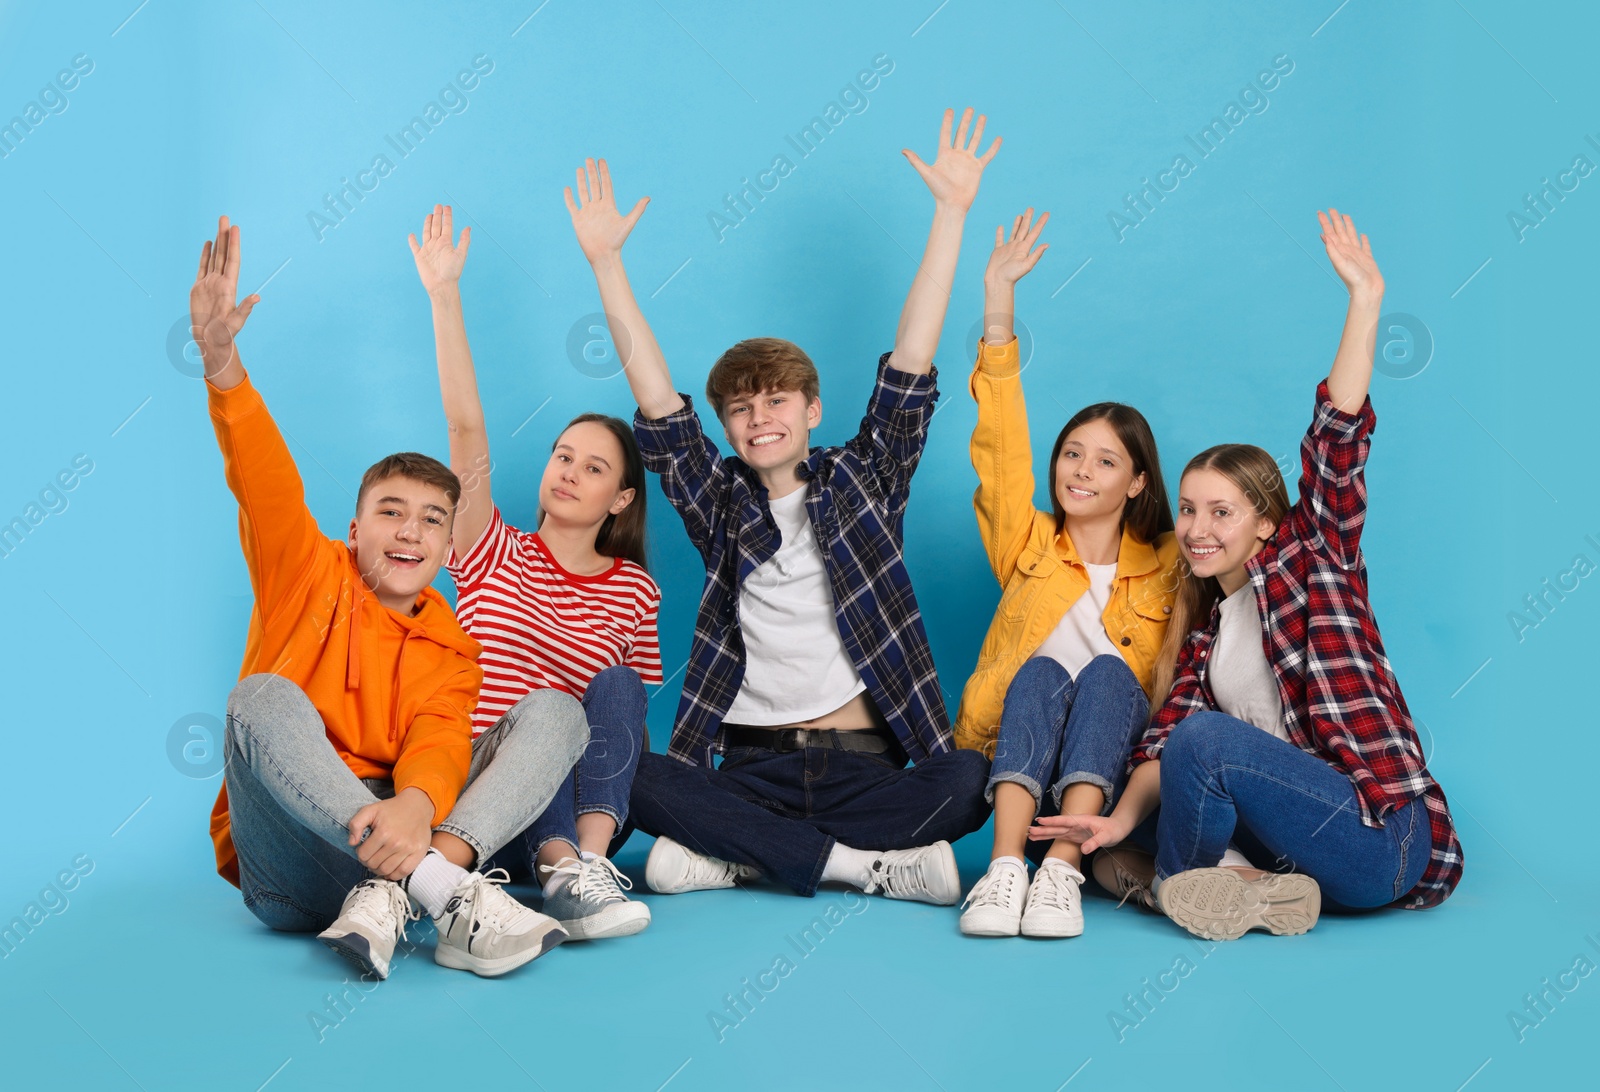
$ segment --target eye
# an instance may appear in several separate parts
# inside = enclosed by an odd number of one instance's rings
[[[1062,454],[1062,458],[1075,460],[1079,457],[1077,452],[1070,450],[1064,450]]]
[[[1220,519],[1227,519],[1231,514],[1229,510],[1225,508],[1219,508],[1213,511],[1214,516]]]
[[[1193,511],[1192,507],[1188,505],[1180,504],[1178,508],[1179,515],[1192,515]]]
[[[587,468],[591,473],[595,474],[599,474],[602,472],[600,467],[596,465],[590,464]]]
[[[443,520],[439,517],[435,516],[431,516],[427,517],[428,521],[438,526],[443,526]]]
[[[745,411],[746,407],[739,405],[730,410],[730,416],[737,415]]]
[[[1101,459],[1101,465],[1107,468],[1111,468],[1115,465],[1112,459],[1106,458]]]
[[[557,454],[556,458],[559,461],[566,462],[571,460],[564,454]]]

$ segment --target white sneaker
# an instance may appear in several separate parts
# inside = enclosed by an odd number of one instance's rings
[[[623,890],[632,888],[631,881],[608,859],[599,856],[582,860],[570,857],[560,860],[554,868],[541,867],[541,871],[565,878],[553,894],[546,897],[543,908],[545,913],[559,922],[571,940],[597,939],[626,936],[641,932],[651,921],[650,909],[642,903],[630,901]]]
[[[1085,879],[1080,871],[1063,862],[1053,863],[1047,860],[1036,872],[1027,894],[1027,904],[1020,923],[1021,935],[1033,937],[1074,937],[1082,934],[1084,926],[1080,888]]]
[[[469,970],[483,977],[502,975],[535,959],[568,938],[558,922],[521,904],[498,887],[510,879],[505,869],[495,868],[487,874],[472,872],[455,888],[443,912],[435,921],[438,933],[435,962],[442,966]]]
[[[1017,936],[1026,896],[1026,869],[998,862],[992,864],[973,888],[963,903],[964,911],[960,918],[960,932],[970,936]]]
[[[364,974],[374,974],[381,980],[388,976],[396,942],[405,936],[405,923],[420,917],[420,911],[413,911],[407,894],[396,882],[374,878],[359,882],[346,896],[337,919],[318,936],[330,949],[358,966]]]
[[[647,859],[645,877],[647,886],[658,894],[674,894],[702,890],[733,888],[738,880],[751,880],[759,877],[760,871],[750,866],[731,863],[696,852],[662,835],[657,838]]]
[[[931,845],[903,850],[884,851],[874,860],[863,890],[866,894],[881,894],[890,898],[920,901],[940,905],[955,905],[960,899],[959,874],[950,843],[942,840]]]

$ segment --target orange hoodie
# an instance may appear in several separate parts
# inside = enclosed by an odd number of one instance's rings
[[[409,617],[383,606],[366,586],[347,542],[322,535],[305,503],[302,483],[292,457],[261,397],[248,379],[224,392],[207,384],[211,417],[223,457],[227,483],[238,501],[241,543],[255,597],[240,678],[256,673],[275,673],[295,683],[307,694],[323,720],[329,741],[357,777],[391,779],[397,792],[412,786],[423,789],[434,803],[434,824],[447,817],[466,781],[471,753],[471,717],[481,685],[480,646],[462,630],[446,600],[432,587],[423,590],[416,615]],[[237,886],[239,881],[224,782],[210,817],[218,872]]]

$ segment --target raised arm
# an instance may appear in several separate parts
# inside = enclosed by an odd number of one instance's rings
[[[235,340],[260,297],[254,294],[237,303],[238,276],[241,258],[241,235],[238,225],[230,225],[228,217],[221,216],[216,239],[203,244],[197,277],[190,296],[192,333],[201,351],[205,379],[211,387],[219,391],[231,390],[246,378]]]
[[[976,195],[982,172],[995,155],[1002,141],[997,137],[985,153],[978,155],[986,119],[979,115],[969,141],[968,130],[973,112],[969,107],[963,114],[958,131],[952,141],[953,110],[945,111],[936,158],[931,167],[908,148],[901,151],[929,188],[935,199],[934,216],[925,250],[902,311],[889,364],[898,370],[915,374],[930,372],[947,310],[967,211]]]
[[[1318,211],[1324,245],[1334,269],[1347,288],[1350,298],[1346,319],[1337,353],[1328,377],[1329,394],[1334,407],[1348,414],[1357,414],[1366,399],[1369,387],[1385,282],[1373,257],[1368,236],[1356,232],[1351,217],[1331,208],[1325,213]]]
[[[576,174],[576,200],[573,188],[564,188],[564,196],[578,242],[594,273],[612,338],[640,411],[647,419],[657,420],[681,409],[684,404],[674,387],[662,352],[633,294],[622,261],[622,246],[650,200],[642,196],[625,218],[617,211],[607,161],[588,159]]]
[[[457,558],[466,557],[492,518],[491,469],[484,417],[465,327],[459,282],[470,245],[470,227],[463,228],[459,243],[454,243],[452,207],[438,205],[425,219],[420,243],[416,235],[407,236],[418,274],[431,302],[441,397],[448,430],[451,468],[460,480],[462,490],[452,529],[452,545]]]
[[[1050,215],[1047,211],[1033,222],[1034,209],[1030,207],[1014,220],[1009,241],[1002,225],[996,227],[995,248],[990,257],[984,276],[984,341],[991,345],[1003,345],[1014,339],[1015,284],[1031,271],[1048,248],[1048,244],[1035,245]]]

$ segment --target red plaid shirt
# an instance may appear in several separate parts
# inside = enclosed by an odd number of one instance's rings
[[[1366,570],[1359,543],[1366,507],[1364,468],[1376,419],[1368,399],[1355,415],[1333,407],[1325,379],[1318,388],[1313,422],[1301,445],[1302,469],[1298,501],[1273,536],[1245,566],[1265,628],[1289,739],[1346,774],[1354,784],[1363,824],[1379,828],[1388,814],[1420,795],[1429,811],[1433,854],[1420,882],[1396,903],[1412,910],[1436,905],[1449,896],[1461,877],[1463,854],[1443,792],[1428,771],[1410,713],[1387,656],[1369,603]],[[1204,628],[1193,630],[1179,652],[1172,691],[1132,753],[1129,768],[1158,758],[1172,727],[1190,714],[1218,708],[1207,677],[1210,650],[1218,630],[1220,602]]]

